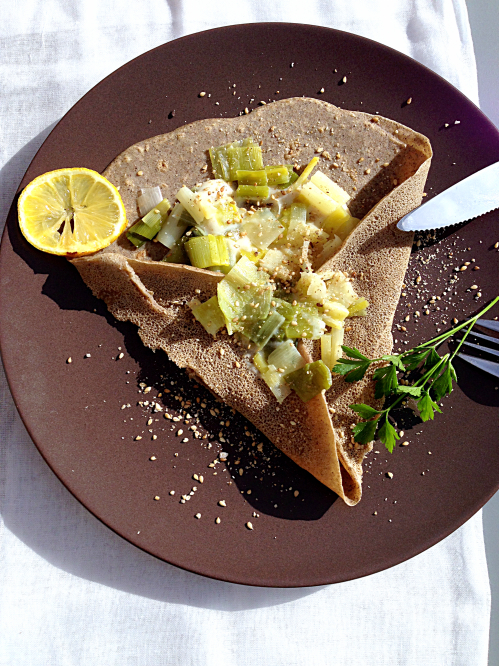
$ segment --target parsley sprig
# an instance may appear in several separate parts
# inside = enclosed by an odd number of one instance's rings
[[[343,375],[346,382],[355,382],[362,379],[372,364],[383,362],[388,363],[374,369],[375,399],[387,398],[387,406],[379,410],[365,404],[354,404],[349,406],[363,419],[353,427],[354,440],[364,445],[374,440],[376,435],[391,453],[399,436],[389,419],[390,411],[405,399],[412,397],[417,400],[417,405],[422,421],[433,420],[435,412],[441,412],[438,402],[453,391],[453,383],[457,378],[452,362],[477,320],[499,301],[499,295],[478,314],[448,331],[403,353],[386,355],[376,359],[370,359],[354,348],[342,346],[344,352],[348,358],[341,358],[333,368],[333,372]],[[437,349],[443,342],[454,335],[464,327],[466,330],[454,352],[440,356]],[[410,373],[418,369],[421,375],[411,384],[399,382],[398,373]]]

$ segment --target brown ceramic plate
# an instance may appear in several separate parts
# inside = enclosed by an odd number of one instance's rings
[[[408,447],[398,447],[391,456],[379,444],[365,464],[364,497],[356,508],[348,508],[336,496],[280,454],[250,428],[263,450],[238,444],[252,439],[243,433],[247,422],[225,410],[161,355],[143,347],[133,326],[112,321],[102,303],[93,298],[73,267],[63,259],[37,252],[24,241],[17,228],[15,200],[9,215],[0,254],[0,313],[2,354],[11,390],[25,425],[47,463],[76,498],[109,527],[140,548],[177,566],[217,579],[262,586],[307,586],[343,581],[380,571],[418,554],[458,528],[488,500],[499,486],[498,403],[497,381],[457,361],[460,383],[435,421],[423,425],[415,419],[404,424]],[[319,27],[273,23],[227,27],[185,37],[152,50],[113,73],[82,98],[56,126],[32,162],[18,190],[41,173],[61,167],[84,166],[101,171],[128,145],[192,121],[217,116],[234,116],[260,102],[296,96],[316,96],[348,109],[378,113],[406,124],[429,137],[436,152],[427,187],[429,197],[499,158],[499,134],[481,112],[452,86],[416,62],[380,44],[353,35]],[[401,323],[409,313],[406,335],[394,329],[394,338],[409,345],[429,338],[452,317],[463,318],[496,295],[497,283],[497,213],[491,213],[453,230],[413,252],[407,280],[407,296],[402,299],[395,321]],[[190,441],[184,444],[160,412],[151,415],[137,404],[139,382],[152,386],[151,397],[166,385],[173,391],[158,400],[172,412],[181,406],[175,395],[194,401],[188,412],[198,415],[210,439],[196,440],[184,425]],[[442,295],[456,266],[472,262],[447,294]],[[229,452],[229,464],[207,467],[221,449]],[[423,316],[425,301],[434,294],[442,298]],[[179,497],[196,485],[198,489],[186,504],[179,503]],[[467,289],[475,282],[482,292],[478,303]],[[417,275],[422,275],[423,295],[412,286]],[[192,480],[192,474],[204,475],[204,484]],[[232,443],[219,443],[219,432]],[[147,418],[156,419],[148,431]],[[230,419],[229,429],[219,424]],[[216,503],[225,498],[225,509]]]

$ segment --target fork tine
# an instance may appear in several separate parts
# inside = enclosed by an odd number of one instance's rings
[[[478,350],[486,352],[499,357],[499,351],[494,349],[489,348],[482,345],[479,345],[466,341],[465,340],[463,344]]]
[[[482,319],[478,319],[475,323],[491,330],[498,331],[499,333],[499,321]]]
[[[470,333],[470,335],[486,340],[493,343],[499,344],[499,338],[486,335],[476,332],[473,329]]]
[[[492,361],[475,357],[460,353],[458,353],[458,357],[466,361],[480,369],[496,377],[499,377],[499,363]]]

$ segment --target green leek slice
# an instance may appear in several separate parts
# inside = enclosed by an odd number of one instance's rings
[[[266,186],[268,185],[267,171],[265,170],[252,171],[246,170],[236,170],[236,178],[239,185]],[[287,175],[287,169],[286,172]]]
[[[305,361],[291,340],[286,340],[279,345],[269,356],[267,360],[268,363],[274,365],[281,373],[283,377],[305,365]]]
[[[349,216],[347,220],[339,227],[336,233],[342,240],[345,240],[356,227],[360,221],[359,219],[351,216]]]
[[[338,302],[327,300],[323,301],[323,307],[329,316],[335,319],[342,321],[351,315],[350,308],[346,308],[345,306]],[[365,305],[363,307],[367,307],[367,301],[365,301]]]
[[[294,181],[292,188],[294,190],[299,188],[303,186],[307,180],[309,176],[319,161],[319,157],[313,157],[312,159],[305,168],[299,177]]]
[[[356,316],[363,316],[366,314],[366,310],[369,306],[368,301],[364,298],[360,298],[348,307],[349,315],[347,315],[351,317]]]
[[[351,218],[351,216],[346,206],[339,205],[335,210],[333,210],[323,222],[321,227],[329,234],[337,234],[339,229]]]
[[[227,150],[227,154],[230,170],[230,180],[237,180],[237,170],[250,170],[257,171],[263,169],[263,160],[261,147],[255,144],[250,139],[245,141],[243,145],[230,144]]]
[[[226,181],[230,181],[230,168],[228,160],[226,148],[224,145],[218,148],[211,147],[209,150],[210,157],[212,165],[212,169],[215,177]]]
[[[177,198],[194,219],[197,224],[201,223],[206,219],[216,218],[217,210],[209,200],[207,194],[203,192],[195,193],[184,185],[177,193]]]
[[[342,350],[341,346],[344,341],[344,329],[340,328],[332,331],[321,338],[321,359],[330,370],[334,367],[337,361],[342,355]]]
[[[169,263],[188,264],[189,262],[188,256],[185,249],[185,244],[189,237],[183,236],[171,249],[169,253],[161,260]]]
[[[329,389],[332,384],[331,372],[322,360],[307,364],[301,368],[287,375],[285,378],[286,383],[293,389],[304,402],[307,402],[323,391]]]
[[[325,282],[317,274],[313,273],[302,272],[299,280],[296,285],[296,290],[316,303],[322,303],[327,296],[327,290]]]
[[[338,302],[348,309],[358,298],[349,280],[340,272],[333,273],[326,281],[326,284],[328,296],[328,300]]]
[[[316,309],[317,315],[301,307],[297,311],[295,318],[286,326],[285,333],[287,338],[294,339],[302,338],[313,339],[318,339],[324,334],[326,326],[323,320]]]
[[[172,249],[175,244],[183,235],[186,229],[195,224],[194,219],[180,203],[177,203],[167,219],[163,224],[157,236],[157,240],[167,247]]]
[[[217,296],[213,296],[208,300],[191,308],[194,316],[203,326],[207,332],[215,336],[220,329],[225,326],[225,318],[218,304]]]
[[[268,343],[270,339],[276,335],[281,325],[286,320],[283,316],[276,312],[269,314],[267,319],[254,322],[250,327],[245,329],[246,336],[257,345],[258,349],[262,349]]]
[[[258,370],[262,374],[268,369],[268,365],[265,359],[263,352],[259,351],[260,352],[257,352],[253,358],[253,363]]]
[[[157,235],[166,219],[169,211],[171,207],[169,202],[166,198],[140,220],[130,227],[126,234],[128,239],[138,248],[147,240],[151,240]],[[142,239],[142,243],[138,244]]]
[[[128,231],[126,235],[127,239],[138,249],[148,240],[143,237],[136,235],[132,232]]]
[[[293,166],[289,165],[279,165],[275,166],[266,166],[265,169],[268,181],[268,185],[271,187],[281,187],[288,184],[292,173],[294,173]]]
[[[192,238],[184,244],[186,250],[192,265],[199,268],[207,268],[211,266],[230,266],[229,250],[227,238],[223,236],[216,236],[210,235]]]
[[[263,271],[258,271],[254,263],[243,256],[218,285],[217,290],[219,305],[225,317],[227,328],[229,334],[235,331],[245,331],[248,325],[259,320],[264,320],[268,317],[273,290],[270,284],[268,275]]]
[[[318,171],[310,178],[312,183],[334,200],[341,205],[346,204],[351,198],[349,194],[322,172]]]
[[[298,200],[306,203],[310,205],[322,215],[327,216],[331,215],[340,205],[329,196],[321,190],[312,182],[308,182],[301,187]]]
[[[241,228],[247,235],[252,244],[259,249],[267,249],[270,244],[284,231],[284,227],[279,222],[270,210],[265,208],[258,211],[251,216],[247,216],[244,223]]]
[[[236,191],[235,196],[238,198],[254,202],[260,202],[264,201],[268,199],[270,195],[270,188],[267,186],[239,185]]]

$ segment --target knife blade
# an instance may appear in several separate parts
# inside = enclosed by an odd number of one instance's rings
[[[467,221],[489,212],[499,207],[499,162],[496,162],[457,183],[402,218],[397,225],[400,230],[407,231],[420,231],[441,228]]]

